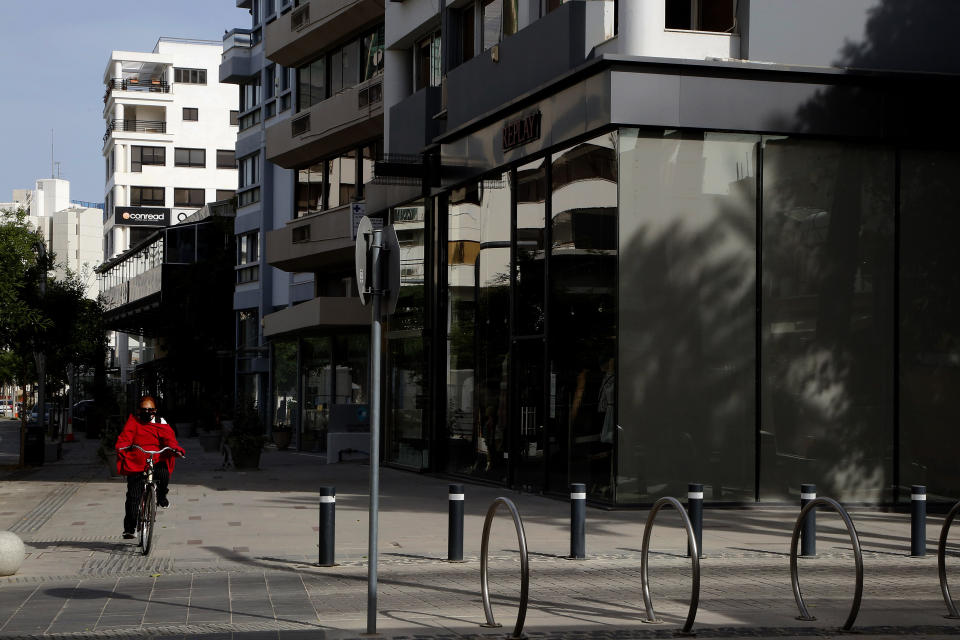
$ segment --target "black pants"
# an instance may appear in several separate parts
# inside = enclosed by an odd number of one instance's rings
[[[135,531],[137,514],[143,491],[144,474],[140,473],[127,476],[127,489],[125,505],[125,514],[123,526],[124,532],[131,533]],[[170,475],[166,463],[157,463],[154,469],[154,481],[156,485],[157,501],[161,500],[167,496]]]

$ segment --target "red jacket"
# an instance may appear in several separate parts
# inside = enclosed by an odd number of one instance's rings
[[[146,465],[147,455],[136,449],[129,451],[124,450],[131,445],[135,444],[149,451],[158,451],[165,447],[169,446],[183,455],[185,451],[179,444],[171,427],[167,423],[142,422],[134,416],[130,415],[115,445],[118,455],[117,468],[120,475],[130,475],[143,472]],[[165,461],[170,473],[174,468],[174,454],[166,452],[160,456],[155,457],[155,463],[158,459]]]

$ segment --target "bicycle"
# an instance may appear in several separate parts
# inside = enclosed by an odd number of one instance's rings
[[[146,467],[143,473],[143,489],[137,513],[136,530],[139,534],[139,545],[142,549],[143,555],[149,555],[152,545],[157,506],[156,489],[153,476],[154,464],[154,456],[159,455],[169,450],[182,457],[178,452],[170,447],[165,447],[158,451],[148,451],[133,443],[127,450],[138,449],[147,455]]]

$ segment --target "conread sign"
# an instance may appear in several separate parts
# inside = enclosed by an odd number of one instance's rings
[[[115,224],[129,226],[149,226],[156,227],[169,226],[170,222],[170,209],[157,207],[115,207]]]

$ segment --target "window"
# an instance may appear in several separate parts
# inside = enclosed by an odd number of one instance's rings
[[[205,198],[204,189],[174,188],[174,206],[179,207],[203,207]]]
[[[361,82],[383,74],[384,56],[384,25],[380,25],[377,29],[363,36],[361,43],[363,58],[363,66],[361,76]]]
[[[238,254],[237,261],[237,265],[244,265],[259,262],[259,232],[254,232],[237,236],[237,250]]]
[[[460,22],[461,54],[460,62],[465,62],[473,58],[475,54],[475,23],[476,15],[475,6],[472,4],[462,9],[459,15]]]
[[[735,0],[665,0],[665,28],[670,29],[733,33],[736,29]]]
[[[229,123],[232,127],[238,125],[239,117],[239,110],[230,110],[229,115]]]
[[[415,91],[428,86],[439,86],[441,79],[441,37],[439,31],[418,42],[415,48]]]
[[[220,201],[227,200],[233,198],[235,194],[235,190],[230,190],[216,189],[216,201]]]
[[[276,65],[269,65],[264,69],[265,77],[265,86],[264,90],[265,98],[268,100],[276,96]]]
[[[298,171],[296,190],[296,204],[295,217],[299,218],[312,212],[321,210],[323,204],[324,176],[324,163],[322,162]]]
[[[242,188],[254,185],[259,182],[259,153],[255,153],[240,159],[239,166],[239,187]]]
[[[518,0],[483,0],[482,8],[483,50],[487,50],[500,42],[502,38],[516,33],[518,24]]]
[[[176,68],[174,70],[174,80],[176,83],[195,84],[207,84],[207,71],[203,69]]]
[[[131,172],[142,172],[142,165],[152,165],[165,166],[165,147],[131,146]]]
[[[237,207],[240,208],[260,201],[260,189],[258,187],[244,191],[238,194],[237,199],[238,197]]]
[[[198,108],[183,107],[183,121],[198,121]]]
[[[261,121],[261,111],[257,109],[242,116],[239,121],[239,129],[243,131],[257,124]]]
[[[352,87],[359,82],[359,68],[360,42],[356,40],[346,44],[341,48],[334,51],[329,58],[329,95],[334,95],[346,88]]]
[[[298,88],[297,107],[298,112],[326,99],[326,57],[322,57],[297,69],[297,84]]]
[[[130,206],[165,206],[165,189],[162,187],[150,187],[132,186],[130,193]]]
[[[247,82],[241,83],[240,88],[240,111],[243,112],[255,107],[260,103],[261,97],[261,89],[260,78]]]
[[[259,332],[258,309],[253,309],[238,311],[238,322],[237,345],[239,349],[256,347],[259,341]]]
[[[205,156],[205,149],[175,148],[175,166],[182,167],[206,167]]]
[[[217,164],[217,168],[233,169],[237,167],[235,156],[235,152],[232,150],[217,150],[217,155],[216,160]]]

